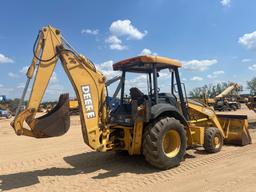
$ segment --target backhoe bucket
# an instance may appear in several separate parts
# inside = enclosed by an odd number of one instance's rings
[[[245,115],[232,115],[220,114],[222,115],[217,115],[217,116],[225,134],[225,137],[224,142],[227,144],[241,145],[242,146],[246,145],[251,144],[252,141],[251,138],[248,128],[248,123],[247,116]]]
[[[50,112],[45,115],[40,117],[35,120],[35,124],[33,126],[33,132],[37,133],[36,135],[43,138],[48,137],[54,137],[64,135],[68,130],[70,126],[69,106],[68,101],[69,103],[69,95],[67,94],[63,94],[61,95],[60,95],[58,103]]]

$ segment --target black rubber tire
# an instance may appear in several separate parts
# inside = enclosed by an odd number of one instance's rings
[[[162,117],[153,123],[149,124],[145,129],[143,136],[143,154],[147,162],[154,166],[155,167],[161,169],[167,169],[178,166],[183,159],[184,155],[185,155],[187,143],[186,138],[186,132],[183,125],[177,120],[174,118],[166,117]],[[179,135],[180,139],[180,148],[176,156],[175,156],[171,158],[166,155],[162,146],[162,144],[165,134],[171,129],[176,131]]]
[[[211,153],[216,153],[220,151],[223,145],[223,138],[221,134],[221,133],[218,128],[214,127],[208,127],[210,128],[206,128],[205,133],[204,140],[204,144],[203,146],[206,152]],[[218,136],[220,140],[220,144],[217,148],[214,144],[214,141],[213,141],[216,135],[217,136]]]
[[[236,111],[238,109],[236,105],[231,105],[231,109],[234,111]]]
[[[228,106],[223,106],[223,107],[221,111],[231,111],[231,108]]]

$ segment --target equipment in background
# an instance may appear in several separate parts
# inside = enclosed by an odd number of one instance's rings
[[[0,95],[0,102],[6,102],[7,100],[6,95]]]
[[[8,110],[4,110],[0,109],[0,118],[3,117],[9,119],[13,116],[12,115],[10,111]]]
[[[11,111],[10,111],[8,106],[7,97],[4,95],[0,95],[0,118],[3,117],[9,119],[13,116],[12,115]]]
[[[249,96],[248,98],[248,102],[246,103],[247,107],[251,110],[254,110],[256,113],[256,96]]]
[[[74,98],[75,99],[70,99],[69,102],[69,107],[70,115],[79,115],[79,107],[78,100]]]
[[[236,110],[241,108],[241,104],[235,99],[237,98],[231,97],[232,98],[227,98],[227,95],[233,91],[235,89],[239,89],[240,86],[236,83],[234,83],[228,87],[221,93],[215,97],[216,103],[215,101],[214,109],[220,111],[229,111],[233,110],[236,111]]]
[[[246,116],[217,116],[213,110],[205,105],[193,101],[187,100],[185,87],[180,80],[179,69],[182,65],[176,60],[158,56],[140,56],[127,59],[113,64],[113,69],[122,73],[120,81],[112,98],[118,100],[115,108],[109,109],[106,94],[106,78],[88,58],[77,53],[66,41],[61,35],[60,31],[48,25],[40,31],[34,49],[34,56],[27,72],[28,79],[21,100],[23,100],[30,80],[36,71],[34,82],[26,109],[19,113],[11,124],[17,135],[24,135],[39,138],[43,138],[60,136],[66,133],[70,127],[69,104],[69,94],[62,94],[57,105],[46,115],[36,118],[37,111],[56,64],[59,59],[75,91],[80,109],[80,116],[82,132],[85,143],[93,149],[101,152],[114,151],[118,152],[125,151],[132,155],[143,154],[147,162],[160,169],[166,169],[177,166],[184,158],[187,147],[203,146],[208,153],[220,152],[223,142],[244,145],[251,143]],[[168,70],[169,84],[169,92],[161,92],[159,78],[162,70]],[[141,90],[137,84],[133,83],[126,77],[132,73],[135,77],[143,75],[140,81],[146,81],[147,89]],[[28,124],[29,129],[23,127],[24,120]],[[116,97],[120,92],[120,98]]]
[[[40,104],[39,109],[38,107],[38,112],[44,113],[47,112],[45,105]]]
[[[240,103],[237,99],[236,97],[228,97],[228,93],[229,95],[233,90],[241,88],[240,87],[237,83],[233,83],[218,95],[213,98],[207,98],[205,94],[204,95],[203,102],[210,106],[213,106],[214,110],[219,111],[229,111],[233,110],[236,111],[236,110],[241,108],[241,104]]]

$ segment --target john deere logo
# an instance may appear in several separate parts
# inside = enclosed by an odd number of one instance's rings
[[[84,85],[83,87],[82,85],[82,90],[84,103],[87,115],[87,119],[94,118],[96,116],[95,113],[93,105],[93,101],[92,100],[90,86],[88,85]]]

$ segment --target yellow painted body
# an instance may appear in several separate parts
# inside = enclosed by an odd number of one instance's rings
[[[79,107],[80,109],[78,101],[74,99],[73,100],[69,100],[69,107],[70,115],[79,115]]]
[[[79,107],[78,101],[76,100],[71,100],[70,99],[69,104],[70,109],[75,109]]]
[[[248,100],[247,104],[246,104],[249,109],[252,110],[256,111],[256,96],[250,96],[248,99]]]
[[[83,136],[85,143],[93,149],[98,151],[121,150],[127,150],[131,155],[140,154],[141,149],[142,135],[144,123],[142,117],[144,113],[143,106],[138,106],[137,115],[135,120],[134,127],[129,127],[107,124],[108,117],[106,109],[105,82],[105,78],[103,74],[97,70],[94,66],[88,59],[81,55],[77,55],[72,52],[65,49],[63,45],[62,38],[59,31],[51,26],[44,27],[39,34],[38,44],[35,52],[37,56],[42,51],[42,60],[46,60],[55,56],[53,60],[43,62],[34,57],[27,73],[27,77],[31,79],[36,71],[35,80],[32,89],[27,108],[16,116],[12,124],[17,135],[24,135],[39,138],[43,136],[36,130],[35,125],[38,120],[35,116],[40,104],[58,59],[60,59],[62,65],[72,84],[76,94],[77,101],[69,101],[69,107],[73,108],[80,106],[81,111],[80,116]],[[121,128],[124,132],[124,137],[117,138],[123,141],[124,145],[121,147],[114,147],[113,142],[115,138],[110,138],[110,134],[116,130]],[[90,110],[88,113],[88,100],[89,96],[92,100],[93,114]],[[28,123],[30,130],[23,127],[24,121]],[[35,66],[36,62],[39,62],[37,72]],[[90,88],[90,95],[83,92],[88,90]],[[45,47],[41,47],[43,43]],[[86,86],[88,88],[82,88]]]
[[[22,111],[15,119],[12,125],[18,135],[24,135],[36,137],[41,137],[34,128],[37,120],[35,116],[40,104],[51,76],[58,60],[60,58],[63,67],[75,90],[78,100],[80,106],[82,106],[81,120],[82,130],[85,143],[95,150],[106,151],[107,149],[107,143],[106,141],[108,136],[109,130],[107,126],[107,116],[105,103],[105,78],[102,73],[99,72],[90,61],[81,55],[77,55],[70,51],[65,50],[63,47],[63,41],[60,32],[56,29],[50,26],[48,26],[43,28],[40,32],[37,46],[35,52],[37,56],[42,51],[41,60],[46,60],[53,57],[50,61],[39,61],[34,55],[34,57],[27,73],[27,77],[31,79],[35,71],[35,66],[36,62],[39,62],[34,82],[26,110]],[[27,122],[31,130],[26,129],[22,126],[25,120]],[[88,91],[88,93],[84,93],[82,88],[85,87],[84,91]],[[88,98],[92,100],[92,103],[89,102]]]
[[[216,102],[216,100],[212,98],[206,98],[204,99],[200,99],[200,101],[208,105],[209,106],[213,106]]]
[[[204,141],[204,132],[207,127],[214,127],[218,128],[225,142],[234,144],[245,145],[251,143],[251,139],[250,134],[248,130],[248,122],[247,118],[240,118],[234,114],[234,116],[230,115],[228,117],[222,116],[217,116],[213,109],[200,103],[193,101],[189,101],[188,104],[189,110],[189,114],[191,119],[189,122],[189,127],[191,135],[188,140],[188,145],[198,144],[202,145]]]
[[[26,109],[17,115],[12,123],[12,125],[17,135],[24,135],[39,138],[46,137],[35,127],[40,120],[35,117],[44,94],[57,62],[59,58],[62,65],[76,93],[77,102],[69,101],[70,106],[80,107],[80,117],[83,136],[85,143],[93,149],[99,151],[122,150],[128,151],[130,155],[141,154],[142,136],[145,124],[146,111],[146,104],[141,105],[136,108],[136,115],[133,126],[126,126],[115,124],[109,124],[108,121],[109,116],[106,108],[105,79],[104,75],[96,69],[93,63],[85,57],[65,48],[64,40],[58,30],[50,26],[42,28],[39,34],[38,43],[34,54],[38,56],[41,52],[41,60],[34,56],[26,76],[31,80],[35,73],[35,78],[28,104]],[[231,133],[231,126],[221,124],[213,110],[205,106],[188,102],[189,114],[191,119],[188,123],[187,131],[188,145],[203,145],[204,139],[204,130],[208,127],[217,127],[224,138],[228,138],[229,133]],[[180,67],[181,66],[178,62],[159,57],[142,57],[143,59],[166,62],[168,66]],[[122,145],[118,146],[113,145],[117,138]],[[24,121],[28,124],[30,129],[23,128]],[[114,134],[122,129],[122,135]],[[37,62],[39,66],[35,72]],[[169,135],[175,135],[173,132]],[[167,153],[170,150],[166,149]],[[233,136],[235,139],[237,136]]]

